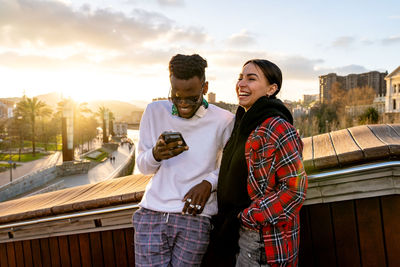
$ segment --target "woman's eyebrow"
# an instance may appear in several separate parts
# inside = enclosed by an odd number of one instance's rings
[[[254,76],[258,77],[259,76],[255,73],[249,73],[245,75],[248,76]]]

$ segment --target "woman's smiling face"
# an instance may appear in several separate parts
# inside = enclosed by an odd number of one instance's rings
[[[243,107],[247,111],[260,97],[268,95],[272,95],[276,90],[276,84],[270,84],[263,73],[258,66],[252,63],[244,65],[242,71],[239,75],[238,81],[236,85],[236,91],[238,99],[239,105]]]

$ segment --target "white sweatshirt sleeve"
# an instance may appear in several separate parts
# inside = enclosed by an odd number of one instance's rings
[[[153,147],[155,144],[158,137],[154,136],[154,131],[151,127],[152,112],[151,105],[148,105],[146,109],[143,114],[140,124],[138,149],[137,166],[140,172],[147,175],[156,173],[162,163],[155,160],[152,151]]]

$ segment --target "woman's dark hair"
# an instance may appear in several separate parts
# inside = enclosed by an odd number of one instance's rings
[[[282,73],[279,67],[275,64],[267,60],[261,59],[254,59],[247,61],[243,66],[248,65],[246,64],[252,63],[259,67],[262,71],[270,84],[277,84],[277,88],[276,92],[272,95],[271,94],[270,98],[276,98],[276,96],[279,92],[281,88],[282,82]]]
[[[170,76],[172,75],[177,78],[187,80],[196,76],[201,80],[205,81],[205,69],[207,66],[207,61],[197,54],[187,55],[177,54],[171,58],[169,64],[169,68]]]

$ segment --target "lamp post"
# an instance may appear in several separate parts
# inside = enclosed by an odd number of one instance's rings
[[[13,168],[12,163],[12,157],[11,148],[12,144],[10,139],[9,141],[9,161],[10,167],[9,165],[10,169],[10,182],[12,182],[12,166]]]
[[[63,162],[68,161],[73,161],[74,157],[73,150],[73,109],[72,102],[73,101],[69,100],[68,101],[67,100],[63,109],[62,126],[62,144],[63,158]]]
[[[21,159],[21,151],[23,143],[22,133],[22,129],[21,129],[22,127],[21,122],[23,118],[22,116],[18,116],[17,119],[18,121],[19,135],[20,142],[19,147],[19,154],[18,161],[22,160]]]

